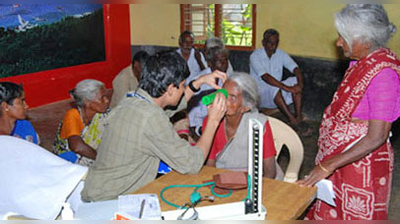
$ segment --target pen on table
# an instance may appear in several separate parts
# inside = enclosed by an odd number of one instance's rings
[[[141,219],[143,214],[144,209],[146,200],[144,198],[141,203],[140,211],[139,215],[139,219]]]

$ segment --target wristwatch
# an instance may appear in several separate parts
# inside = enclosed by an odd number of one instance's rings
[[[193,80],[189,82],[188,87],[195,93],[199,91],[200,89],[201,88],[196,89],[193,85],[193,82],[197,80]]]

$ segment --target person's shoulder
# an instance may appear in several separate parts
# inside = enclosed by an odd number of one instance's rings
[[[264,48],[258,48],[254,50],[251,55],[258,55],[262,54],[265,50]]]
[[[212,73],[211,68],[209,67],[207,68],[206,68],[203,70],[199,72],[199,74],[193,79],[196,79],[201,76],[204,75]]]
[[[161,108],[155,104],[146,100],[132,96],[130,96],[125,98],[118,104],[119,105],[112,110],[111,109],[111,113],[116,114],[118,114],[118,116],[139,116],[143,118],[143,119],[150,118],[156,116],[158,114],[163,112],[162,108]],[[135,93],[133,92],[128,92],[131,93]]]
[[[79,112],[78,109],[74,108],[70,108],[72,109],[68,109],[66,112],[66,114],[72,115],[73,114],[78,114],[79,116]]]
[[[278,50],[277,48],[275,54],[278,56],[287,56],[285,55],[289,56],[289,54],[285,51],[281,49],[278,48]]]
[[[130,65],[122,69],[117,75],[114,79],[113,82],[117,80],[121,79],[126,76],[130,75],[132,73],[133,75],[132,64],[130,64]]]
[[[33,127],[32,123],[27,120],[17,120],[15,124],[15,126],[22,127]]]
[[[80,117],[79,111],[75,108],[70,108],[72,109],[67,110],[64,116],[64,120],[68,119],[77,118],[75,117]]]
[[[251,53],[250,58],[250,59],[254,59],[262,57],[267,54],[265,54],[265,49],[263,48],[259,48],[255,50]]]

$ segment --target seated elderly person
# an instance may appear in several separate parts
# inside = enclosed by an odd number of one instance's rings
[[[114,108],[126,95],[127,92],[136,90],[138,86],[141,76],[142,68],[145,62],[149,55],[144,51],[139,51],[134,55],[132,60],[132,64],[122,70],[114,79],[112,83],[113,87],[113,92],[110,105],[110,108]]]
[[[247,171],[248,165],[248,131],[249,121],[252,117],[264,124],[264,133],[263,140],[264,144],[263,153],[263,176],[272,179],[276,177],[277,169],[277,164],[275,160],[276,150],[274,144],[271,128],[267,116],[258,112],[257,106],[259,101],[257,85],[254,79],[249,75],[245,73],[240,73],[234,72],[222,86],[228,91],[228,98],[226,102],[227,106],[227,111],[216,132],[210,154],[206,165],[226,169],[238,171]],[[204,121],[204,125],[207,125],[207,117]],[[280,176],[276,178],[281,178],[281,174]]]
[[[74,89],[70,91],[71,96],[74,100],[78,108],[74,108],[67,111],[59,127],[53,147],[54,147],[55,153],[61,157],[78,164],[88,166],[92,164],[96,158],[97,154],[95,150],[99,146],[104,127],[103,123],[109,106],[109,100],[106,91],[105,85],[99,81],[91,79],[87,79],[78,83]]]
[[[191,99],[188,104],[189,129],[190,135],[196,140],[201,136],[203,123],[204,118],[207,116],[207,107],[201,103],[201,98],[206,95],[215,91],[215,88],[209,85],[203,85],[195,94]],[[217,47],[213,47],[207,51],[206,59],[209,67],[200,72],[198,76],[194,77],[195,79],[202,76],[209,74],[216,70],[224,72],[227,72],[228,66],[228,58],[229,54],[227,50],[223,48]],[[221,80],[215,80],[219,86],[223,86]],[[190,82],[193,80],[189,80],[189,86],[191,85]],[[229,77],[230,73],[227,73],[228,78]]]
[[[192,79],[197,76],[201,71],[205,69],[207,64],[203,54],[200,50],[196,49],[194,45],[195,38],[194,34],[190,31],[183,31],[180,36],[179,39],[179,47],[180,48],[175,51],[184,58],[187,63],[189,70],[190,73],[188,78],[185,83],[185,86],[187,86],[190,80],[194,80]]]
[[[17,120],[22,120],[26,118],[27,110],[28,106],[25,101],[25,94],[21,85],[18,85],[14,83],[8,82],[0,82],[0,101],[1,105],[0,112],[0,135],[11,135],[13,130],[14,130],[15,126]]]
[[[204,46],[204,55],[207,55],[209,50],[212,48],[217,47],[224,49],[225,49],[225,45],[223,41],[220,38],[216,37],[211,37],[206,40]],[[228,59],[228,64],[227,73],[229,74],[234,72],[232,71],[234,71],[231,63]],[[206,65],[205,67],[207,67]]]

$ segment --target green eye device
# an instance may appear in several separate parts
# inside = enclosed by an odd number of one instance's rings
[[[217,93],[223,93],[226,98],[228,98],[228,93],[226,89],[222,88],[223,89],[218,89],[218,90],[210,94],[203,97],[202,98],[201,100],[204,105],[207,106],[213,103],[215,99]]]

